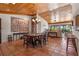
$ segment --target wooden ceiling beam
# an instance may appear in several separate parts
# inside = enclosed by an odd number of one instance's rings
[[[68,20],[70,21],[64,21],[60,22],[48,23],[49,24],[56,24],[67,23],[71,23],[72,25],[72,20]]]
[[[24,13],[20,13],[10,12],[4,11],[0,11],[0,14],[11,14],[22,15],[27,15],[32,16],[36,14],[26,13],[28,14]]]

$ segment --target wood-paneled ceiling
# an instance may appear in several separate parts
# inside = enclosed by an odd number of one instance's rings
[[[36,14],[36,9],[35,4],[29,3],[18,3],[14,4],[10,3],[8,4],[2,3],[0,3],[0,13],[15,14],[19,14],[28,15],[32,15]]]
[[[20,14],[31,15],[35,15],[38,11],[39,15],[41,13],[42,14],[46,12],[49,13],[50,9],[49,11],[49,4],[47,3],[18,3],[14,4],[10,3],[0,3],[0,13],[7,13],[16,14]],[[63,10],[69,9],[67,8],[63,8]],[[52,5],[52,7],[53,7],[53,6]],[[70,7],[70,6],[69,5],[69,7]],[[58,8],[58,10],[59,10],[59,9]]]
[[[39,14],[40,13],[47,11],[45,10],[48,10],[48,4],[46,3],[18,3],[14,4],[10,3],[0,3],[0,13],[14,14],[18,14],[31,15],[29,16],[34,15],[37,13],[37,10]]]

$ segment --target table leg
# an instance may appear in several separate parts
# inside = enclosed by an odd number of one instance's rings
[[[66,52],[67,57],[68,55],[68,47],[69,39],[67,37],[67,41]]]

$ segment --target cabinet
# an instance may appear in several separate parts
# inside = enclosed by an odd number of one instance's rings
[[[75,21],[76,30],[78,30],[79,32],[79,15],[77,15]]]

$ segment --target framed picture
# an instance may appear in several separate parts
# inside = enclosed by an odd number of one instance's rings
[[[11,31],[14,32],[28,32],[28,20],[15,17],[11,17]]]

